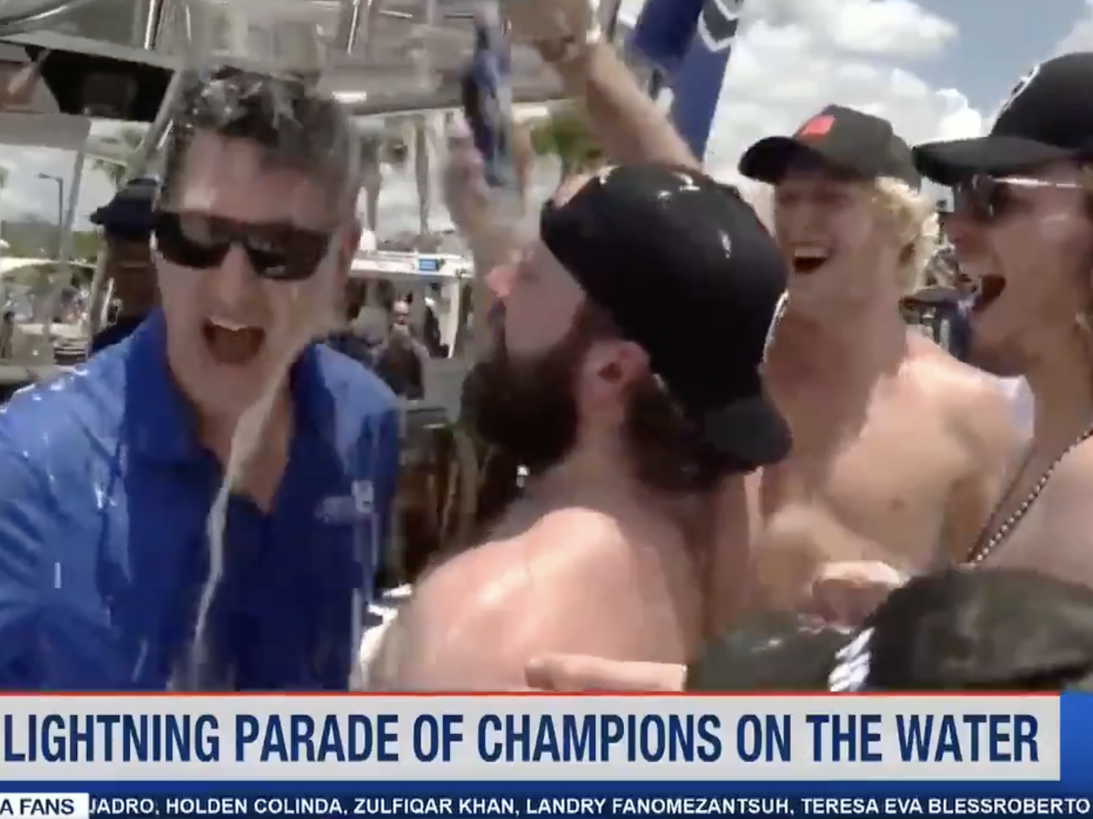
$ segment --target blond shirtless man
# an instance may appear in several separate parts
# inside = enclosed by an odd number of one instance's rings
[[[920,181],[909,149],[886,120],[833,104],[806,121],[793,136],[765,138],[749,148],[740,161],[741,174],[772,186],[774,234],[791,266],[788,310],[775,337],[765,371],[768,388],[794,430],[795,449],[788,461],[763,471],[756,482],[757,519],[763,522],[753,546],[759,608],[803,609],[812,605],[835,619],[857,621],[901,579],[959,561],[992,506],[1012,439],[1008,401],[995,382],[953,358],[904,322],[898,308],[901,297],[916,287],[937,243],[937,220],[933,200],[918,193]],[[847,594],[874,585],[876,594]]]
[[[531,471],[526,495],[509,508],[482,544],[456,555],[426,574],[393,623],[369,669],[372,687],[400,690],[496,690],[525,686],[526,665],[537,655],[552,652],[587,653],[624,660],[682,663],[710,637],[710,532],[721,508],[744,509],[743,474],[780,460],[790,449],[789,429],[762,389],[759,368],[786,290],[786,266],[771,236],[738,194],[695,171],[659,165],[625,165],[567,182],[543,208],[538,238],[526,245],[517,263],[495,269],[487,279],[495,298],[493,351],[468,375],[464,410],[483,436],[517,454]]]
[[[953,189],[955,208],[947,227],[964,273],[978,283],[978,298],[971,315],[973,361],[1003,376],[1024,376],[1034,396],[1033,439],[1012,461],[1006,491],[979,536],[967,539],[960,557],[976,565],[1026,568],[1093,585],[1093,344],[1093,178],[1090,174],[1093,139],[1093,52],[1063,55],[1037,66],[1020,81],[986,138],[925,145],[915,149],[915,160],[923,175]]]

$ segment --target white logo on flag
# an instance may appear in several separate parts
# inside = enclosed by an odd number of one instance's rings
[[[698,31],[700,36],[708,49],[713,52],[725,51],[730,48],[736,37],[743,0],[706,0],[699,20]],[[716,34],[710,28],[716,29]]]

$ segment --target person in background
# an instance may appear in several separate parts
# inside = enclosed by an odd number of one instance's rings
[[[112,279],[114,283],[113,295],[120,307],[111,324],[99,330],[91,341],[91,354],[95,353],[128,337],[154,309],[158,296],[150,246],[153,206],[158,190],[158,182],[153,179],[136,179],[126,184],[109,203],[95,211],[89,220],[102,229],[105,248],[103,287]]]
[[[345,287],[345,321],[342,327],[329,335],[327,344],[341,353],[366,366],[371,366],[373,358],[371,344],[355,329],[354,322],[365,301],[364,282],[350,280]]]
[[[371,670],[373,686],[390,690],[503,690],[524,685],[524,666],[532,656],[551,651],[583,651],[618,658],[683,662],[707,639],[710,608],[708,528],[714,526],[717,508],[742,504],[744,474],[785,457],[790,447],[789,430],[762,390],[761,361],[784,298],[786,268],[771,237],[736,191],[696,172],[660,165],[632,165],[567,180],[542,209],[539,235],[513,264],[497,268],[486,278],[496,297],[492,315],[493,352],[473,367],[464,386],[464,412],[476,431],[529,468],[525,493],[493,523],[483,543],[453,556],[424,575],[386,633]],[[469,161],[470,143],[455,146],[453,161]],[[709,350],[718,350],[717,366],[710,367]]]
[[[378,378],[322,343],[305,343],[330,331],[359,235],[354,210],[358,187],[356,134],[336,102],[293,80],[226,69],[188,80],[171,123],[162,191],[153,216],[156,269],[162,304],[128,338],[93,357],[82,369],[14,396],[0,415],[0,688],[72,690],[184,689],[271,690],[344,689],[356,668],[361,600],[369,592],[396,484],[398,433],[395,399]],[[208,538],[207,518],[223,482],[243,414],[268,394],[271,407],[229,495],[222,538]],[[200,631],[198,612],[211,599]]]
[[[391,315],[391,323],[387,338],[374,353],[374,370],[398,396],[410,399],[420,399],[424,397],[424,367],[430,356],[428,350],[416,337],[410,323],[410,306],[401,300],[394,303]]]
[[[976,298],[971,311],[971,362],[1003,377],[1023,376],[1034,398],[1031,440],[1012,454],[1004,489],[980,531],[966,542],[962,558],[972,564],[1030,569],[1093,586],[1093,371],[1093,100],[1087,92],[1093,80],[1093,52],[1073,52],[1038,65],[1019,81],[986,137],[916,146],[915,161],[925,177],[953,189],[954,207],[946,225],[963,273],[975,283]]]
[[[795,450],[786,461],[763,471],[756,483],[756,513],[762,524],[751,555],[756,578],[754,607],[813,611],[840,622],[858,622],[890,589],[908,577],[960,562],[995,500],[1006,461],[1017,441],[1006,397],[992,378],[961,362],[903,320],[900,300],[921,286],[939,238],[935,202],[922,194],[909,147],[884,120],[844,106],[829,105],[805,121],[792,136],[766,137],[750,147],[739,161],[742,175],[772,186],[774,233],[791,268],[788,307],[771,347],[764,375],[774,401],[786,415],[794,432]]]
[[[423,316],[422,337],[423,343],[431,357],[444,358],[448,357],[448,346],[443,343],[440,325],[434,305],[429,303],[431,298],[423,296],[425,303],[425,308]],[[429,291],[434,299],[439,296],[439,285],[434,284],[430,287]]]

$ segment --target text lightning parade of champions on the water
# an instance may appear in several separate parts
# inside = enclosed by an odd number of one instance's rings
[[[360,816],[429,819],[468,817],[590,817],[752,816],[756,817],[1021,815],[1084,816],[1093,813],[1093,765],[1082,728],[1093,728],[1093,702],[1053,696],[929,697],[737,697],[371,696],[144,696],[132,698],[70,695],[8,697],[0,711],[1,817],[177,816]]]

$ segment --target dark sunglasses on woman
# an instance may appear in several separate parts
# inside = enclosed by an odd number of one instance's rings
[[[977,221],[986,222],[994,221],[1003,216],[1013,203],[1013,188],[1032,188],[1081,189],[1082,185],[1076,182],[1053,181],[1026,177],[995,177],[985,174],[978,174],[961,183],[953,188],[954,212],[963,214]]]
[[[221,264],[234,244],[242,247],[254,272],[262,278],[279,281],[298,281],[307,279],[315,272],[326,253],[332,234],[283,223],[254,223],[200,213],[159,210],[153,216],[153,233],[156,249],[168,262],[193,269],[208,269]]]

